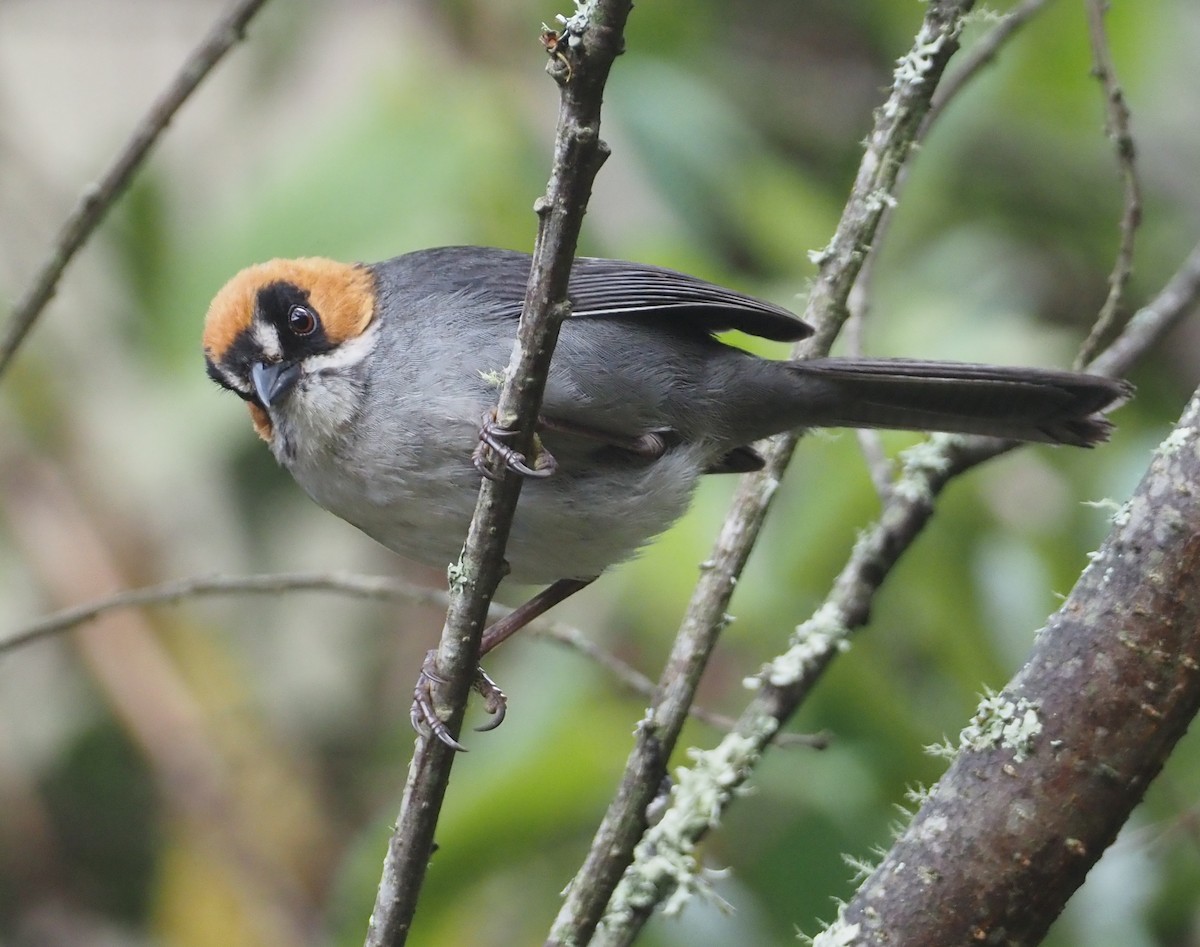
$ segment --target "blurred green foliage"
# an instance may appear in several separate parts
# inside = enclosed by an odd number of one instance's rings
[[[543,74],[536,27],[561,10],[545,3],[274,3],[177,124],[75,269],[0,391],[0,620],[14,630],[49,609],[111,590],[193,573],[355,569],[441,579],[397,561],[305,501],[252,435],[240,405],[205,380],[197,344],[207,300],[238,267],[275,256],[319,255],[368,261],[443,242],[531,246],[534,203],[548,174],[557,93]],[[440,622],[435,612],[295,596],[208,602],[112,619],[83,634],[0,656],[0,943],[224,944],[361,943],[411,744],[406,695]],[[871,625],[828,675],[793,727],[832,735],[829,750],[778,750],[703,849],[732,916],[700,903],[649,926],[645,945],[789,944],[854,890],[842,854],[871,859],[911,784],[935,782],[944,766],[921,748],[958,733],[985,686],[1002,686],[1106,529],[1106,511],[1082,502],[1126,497],[1196,381],[1195,328],[1185,328],[1135,373],[1141,397],[1120,412],[1113,444],[1091,452],[1029,448],[964,477],[877,600]],[[606,98],[605,135],[613,147],[589,212],[582,251],[672,265],[801,308],[810,262],[834,228],[872,116],[923,13],[920,3],[678,0],[637,6]],[[1117,238],[1120,192],[1079,4],[1052,3],[952,105],[913,164],[875,269],[865,344],[873,353],[1067,365],[1103,297]],[[414,943],[539,943],[618,777],[643,705],[581,657],[532,638],[508,645],[490,668],[513,698],[507,724],[471,745],[455,770]],[[112,5],[113,27],[96,35],[37,4],[0,6],[0,96],[13,118],[0,150],[5,289],[19,288],[75,193],[100,167],[217,5],[184,3],[194,34],[146,1]],[[735,713],[745,696],[741,684],[818,602],[878,503],[852,434],[807,437],[734,602],[735,618],[702,691],[707,707]],[[1147,0],[1110,11],[1113,51],[1136,118],[1147,211],[1128,309],[1154,293],[1194,242],[1200,217],[1195,49],[1200,23],[1192,0]],[[1200,780],[1195,741],[1185,741],[1134,820],[1046,941],[1058,947],[1196,944],[1200,926],[1200,862],[1191,823]],[[643,555],[591,588],[561,616],[654,677],[733,486],[717,478],[703,488],[691,515]],[[153,644],[163,663],[110,655],[122,673],[101,670],[118,630]],[[696,723],[684,743],[710,746],[717,734]],[[156,717],[159,693],[175,694],[180,712]],[[35,135],[42,114],[56,115],[58,136]],[[980,13],[967,46],[993,25]],[[915,440],[887,434],[889,454]]]

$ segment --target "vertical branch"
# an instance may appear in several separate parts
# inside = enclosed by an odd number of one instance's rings
[[[15,304],[0,344],[0,378],[5,373],[20,346],[55,293],[61,276],[75,255],[85,244],[111,207],[124,191],[173,117],[222,58],[243,36],[248,23],[267,0],[239,0],[216,23],[184,64],[173,82],[147,112],[116,159],[100,180],[86,189],[63,225],[49,254],[30,285]]]
[[[517,338],[495,414],[499,425],[521,432],[513,446],[527,454],[559,328],[570,309],[566,298],[571,265],[594,178],[608,153],[599,135],[602,94],[612,62],[622,49],[624,26],[631,4],[628,0],[593,0],[578,7],[559,36],[548,37],[554,58],[549,67],[562,89],[552,172],[545,195],[535,205],[540,224]],[[498,481],[484,480],[462,555],[451,576],[450,603],[437,654],[438,675],[444,679],[437,696],[446,706],[438,709],[452,734],[459,730],[476,664],[490,600],[505,568],[503,554],[521,486],[519,477],[507,476]],[[433,836],[456,752],[434,737],[418,737],[394,833],[391,837],[366,940],[368,947],[404,944],[408,935],[433,844]]]

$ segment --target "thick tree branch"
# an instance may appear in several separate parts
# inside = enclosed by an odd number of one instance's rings
[[[515,447],[531,457],[532,433],[559,327],[570,310],[566,300],[569,275],[592,183],[608,152],[599,136],[602,95],[611,64],[622,49],[624,26],[631,0],[594,0],[579,7],[554,45],[551,69],[562,88],[553,168],[545,196],[536,205],[540,223],[522,318],[496,412],[499,425],[521,432]],[[436,697],[446,705],[438,708],[451,733],[459,732],[491,598],[504,570],[503,553],[519,493],[520,479],[510,475],[496,482],[485,479],[460,562],[451,572],[450,604],[437,655],[438,674],[445,680]],[[418,737],[395,830],[391,838],[366,940],[367,947],[403,944],[407,938],[433,843],[433,837],[455,752],[435,737]]]
[[[1036,944],[1120,828],[1200,706],[1200,462],[1200,394],[1158,452],[1132,499],[1115,515],[1113,529],[1060,610],[1038,636],[1030,659],[1000,696],[986,698],[971,726],[964,730],[957,760],[924,802],[916,818],[818,943],[913,945],[967,943]]]
[[[704,570],[659,683],[658,697],[639,726],[621,785],[597,832],[583,866],[572,883],[547,942],[554,945],[589,943],[596,931],[596,943],[624,943],[630,929],[614,929],[647,907],[643,885],[610,901],[646,827],[645,811],[659,788],[700,677],[722,626],[733,589],[763,522],[770,499],[797,441],[794,435],[775,440],[762,473],[743,478],[730,513]],[[884,207],[888,206],[899,171],[911,151],[935,88],[957,44],[963,18],[973,5],[972,0],[937,0],[930,4],[913,48],[898,62],[891,96],[876,113],[876,121],[845,213],[830,245],[815,258],[821,268],[805,314],[818,330],[802,351],[806,356],[827,352],[846,316],[846,298],[869,251]],[[595,930],[607,906],[609,920],[604,931]]]
[[[61,276],[77,252],[82,248],[110,208],[124,191],[173,117],[222,58],[243,36],[248,23],[267,0],[238,0],[213,26],[205,38],[187,59],[172,83],[147,112],[116,159],[99,181],[86,189],[61,229],[49,254],[30,285],[15,304],[0,344],[0,378],[5,373],[20,346],[55,293]]]

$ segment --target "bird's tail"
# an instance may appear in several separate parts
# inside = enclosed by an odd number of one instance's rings
[[[792,363],[804,390],[804,417],[799,423],[806,426],[888,428],[973,434],[1090,447],[1107,439],[1113,426],[1103,415],[1133,394],[1129,383],[1088,374],[1043,369],[902,359],[826,358]]]

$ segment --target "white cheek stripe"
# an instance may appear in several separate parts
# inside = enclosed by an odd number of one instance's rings
[[[251,328],[251,335],[262,354],[264,361],[276,361],[282,357],[282,348],[277,329],[272,325],[255,318]]]
[[[245,379],[237,376],[227,371],[221,365],[216,365],[217,370],[228,385],[233,389],[244,394],[253,394],[253,386]]]
[[[337,371],[355,366],[366,358],[374,348],[378,331],[379,322],[375,321],[359,336],[346,340],[328,352],[311,356],[303,360],[302,365],[306,375],[314,375],[331,370]]]

